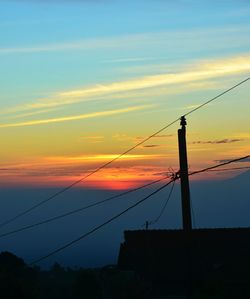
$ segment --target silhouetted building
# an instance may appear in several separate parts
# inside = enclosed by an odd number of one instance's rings
[[[196,229],[186,234],[183,230],[148,230],[124,231],[125,242],[121,244],[118,262],[119,268],[125,270],[132,270],[150,287],[152,298],[169,298],[161,296],[169,294],[185,294],[186,285],[188,276],[192,281],[194,288],[201,286],[208,281],[216,278],[231,287],[241,285],[241,288],[246,288],[249,292],[250,280],[250,228],[226,228],[224,229]],[[234,297],[224,297],[227,298],[236,298]]]

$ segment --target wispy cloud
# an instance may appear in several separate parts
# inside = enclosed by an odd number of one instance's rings
[[[60,43],[53,43],[41,45],[35,45],[19,47],[5,47],[0,48],[0,54],[19,54],[17,53],[23,54],[48,52],[52,52],[76,50],[86,50],[108,48],[115,48],[126,47],[134,43],[138,44],[143,41],[148,40],[153,35],[149,34],[136,34],[132,35],[128,35],[111,37],[103,38],[95,38],[79,40]]]
[[[55,123],[81,120],[85,119],[101,117],[105,116],[109,116],[118,114],[125,113],[142,110],[152,107],[152,105],[145,105],[143,106],[137,106],[120,109],[114,110],[104,111],[78,115],[68,116],[56,118],[42,119],[23,122],[12,123],[0,124],[0,128],[18,127],[31,126],[41,125]]]
[[[113,159],[117,157],[119,155],[117,154],[102,154],[98,155],[90,155],[72,156],[52,157],[48,157],[47,160],[54,161],[54,162],[58,161],[63,162],[70,162],[70,163],[74,162],[78,163],[82,161],[87,161],[94,162],[102,160],[100,161],[108,161]],[[150,154],[128,154],[123,156],[119,159],[124,160],[149,160],[153,159],[162,158],[162,155]]]
[[[74,163],[58,164],[46,164],[46,160],[42,165],[36,165],[32,164],[18,171],[12,170],[0,172],[1,182],[1,187],[12,186],[35,186],[39,185],[44,186],[66,186],[83,176],[92,171],[89,167],[96,159],[95,155],[88,160],[78,160]],[[123,158],[123,164],[119,167],[111,167],[107,169],[103,169],[102,173],[98,173],[89,180],[80,185],[81,188],[88,187],[114,189],[118,189],[121,187],[124,189],[128,189],[155,179],[155,175],[160,177],[167,175],[163,172],[165,167],[159,166],[149,166],[146,161],[151,158],[144,155],[133,155]],[[111,159],[109,155],[105,157],[100,156],[98,162]],[[143,165],[135,166],[134,162],[138,160],[143,161]],[[126,164],[130,161],[134,164],[129,166]],[[130,182],[129,185],[126,183]]]
[[[141,77],[125,81],[115,82],[103,85],[98,85],[75,90],[71,90],[63,92],[59,92],[47,99],[41,99],[36,102],[27,104],[20,106],[7,109],[1,113],[9,113],[33,110],[41,110],[75,104],[82,102],[90,101],[94,99],[108,99],[116,94],[120,95],[127,92],[127,93],[153,89],[181,84],[187,84],[204,81],[215,78],[242,74],[250,72],[250,56],[243,56],[241,57],[237,57],[226,59],[201,62],[195,65],[195,64],[189,69],[184,69],[176,73],[171,73],[148,76]],[[129,94],[127,94],[125,98],[129,98]]]
[[[20,47],[0,47],[0,54],[14,54],[52,52],[76,50],[87,50],[109,48],[121,48],[128,47],[130,48],[138,46],[143,46],[150,44],[166,45],[171,48],[169,41],[173,41],[174,47],[176,52],[176,47],[183,45],[183,40],[190,41],[190,39],[200,47],[205,47],[212,40],[214,45],[216,40],[220,41],[219,45],[223,39],[223,44],[231,44],[234,36],[237,42],[248,43],[247,36],[250,30],[245,26],[238,26],[226,27],[222,26],[220,27],[215,27],[206,29],[202,28],[189,30],[189,29],[176,31],[178,30],[155,32],[147,32],[139,34],[135,34],[109,37],[98,37],[90,39],[82,39],[65,42],[52,43],[37,45],[28,45]],[[49,0],[45,3],[57,3],[62,0],[54,1]],[[134,59],[130,57],[126,58],[119,58],[116,60],[123,59]],[[243,36],[243,38],[239,39],[239,35]],[[202,39],[204,43],[201,42]]]
[[[161,145],[153,144],[149,144],[151,145],[145,145],[142,147],[147,148],[152,148],[161,147]]]
[[[245,140],[243,139],[229,139],[225,138],[227,139],[216,140],[200,141],[194,141],[190,144],[225,144],[239,142]]]
[[[117,82],[105,85],[100,85],[90,89],[82,89],[60,93],[59,96],[64,97],[71,98],[76,98],[88,95],[92,93],[103,93],[101,94],[129,91],[151,88],[172,84],[186,83],[198,81],[211,78],[241,73],[250,72],[250,56],[246,56],[244,57],[239,57],[235,58],[216,61],[204,62],[197,66],[193,66],[191,70],[185,70],[178,72],[180,73],[163,74],[151,76],[146,76],[139,78],[127,81]]]
[[[33,116],[41,114],[46,114],[51,112],[55,112],[53,111],[60,109],[56,107],[57,108],[51,108],[47,109],[37,110],[25,113],[20,113],[16,115],[9,115],[3,118],[8,119],[13,119],[24,118]]]

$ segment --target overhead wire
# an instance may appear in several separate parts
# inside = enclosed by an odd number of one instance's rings
[[[200,173],[212,171],[226,171],[230,169],[216,169],[216,168],[227,165],[233,163],[239,162],[246,159],[250,158],[250,155],[248,155],[243,157],[242,157],[226,161],[220,164],[203,169],[204,170],[195,171],[189,174],[190,175],[198,174]],[[191,208],[193,216],[193,223],[195,227],[196,225],[195,215],[191,198],[190,197]],[[242,169],[242,167],[238,167],[236,168],[232,168],[235,169]]]
[[[153,225],[158,222],[161,217],[163,214],[166,208],[173,191],[174,187],[175,181],[174,181],[168,197],[160,212],[158,217],[155,220],[147,221],[146,220],[147,226]],[[219,171],[223,172],[226,171],[239,170],[246,169],[250,169],[250,166],[245,166],[241,167],[238,167],[222,169],[210,169],[206,171],[214,171],[212,172]],[[196,227],[196,218],[194,210],[192,198],[190,196],[190,203],[191,207],[192,217],[193,226]],[[146,224],[142,225],[145,226],[145,225]],[[1,234],[0,236],[1,238]],[[245,157],[244,158],[245,160]]]
[[[57,216],[52,217],[39,222],[24,226],[18,229],[13,230],[2,234],[0,234],[0,238],[1,238],[37,227],[66,217],[75,214],[93,207],[97,206],[115,199],[137,191],[141,189],[145,188],[158,183],[164,180],[168,179],[168,177],[164,177],[164,178],[159,179],[138,187],[119,194],[117,195],[112,196],[100,201],[72,210],[66,213],[61,214]],[[174,187],[175,181],[174,181],[170,192],[168,198],[161,211],[158,217],[153,221],[149,221],[147,225],[151,225],[157,223],[161,217],[165,210],[172,193]],[[249,169],[250,169],[250,165],[249,167],[245,166],[247,167],[238,167],[222,169],[211,169],[206,171],[222,171],[220,172],[236,170]],[[194,210],[192,200],[191,202],[191,206],[193,218],[193,223],[196,227],[196,223]]]
[[[191,175],[198,174],[204,172],[212,170],[217,168],[223,166],[233,163],[237,162],[250,158],[250,155],[246,155],[248,156],[244,156],[239,158],[232,159],[216,165],[209,167],[208,167],[204,169],[192,172],[188,175]]]
[[[176,180],[180,178],[177,175],[167,183],[162,186],[147,196],[140,200],[136,203],[130,206],[121,212],[117,214],[101,224],[95,227],[91,230],[77,238],[56,249],[36,260],[30,263],[29,265],[33,265],[40,262],[57,253],[69,247],[83,239],[94,233],[115,220],[121,216],[144,202],[149,198],[156,194]],[[215,169],[222,166],[241,161],[250,157],[250,155],[249,155],[242,157],[226,161],[226,162],[202,169],[188,174],[189,176],[205,172],[212,169]]]
[[[185,117],[200,109],[206,105],[214,101],[220,97],[236,88],[245,83],[249,80],[250,80],[250,77],[247,77],[247,78],[241,81],[235,85],[219,94],[211,99],[210,99],[207,101],[196,107],[185,114],[184,115]]]
[[[30,212],[51,200],[70,189],[75,186],[79,184],[89,177],[110,165],[112,163],[119,159],[147,141],[154,137],[174,124],[180,120],[179,116],[178,118],[171,122],[152,134],[141,141],[135,145],[131,147],[113,159],[97,168],[78,180],[47,198],[38,203],[13,217],[1,223],[0,224],[0,228],[14,221]],[[212,102],[229,92],[250,80],[250,76],[240,82],[219,94],[211,99],[207,101],[183,115],[183,116],[187,116],[191,114],[200,109],[206,105]]]
[[[95,227],[91,230],[77,238],[61,247],[36,260],[29,264],[29,265],[33,265],[57,253],[69,247],[83,239],[97,231],[108,224],[112,222],[121,216],[129,211],[142,203],[151,197],[159,192],[170,184],[174,180],[172,180],[160,187],[158,189],[151,193],[147,196],[140,200],[136,203],[130,206],[121,212],[109,219],[103,223]]]
[[[156,224],[160,219],[164,213],[171,197],[175,186],[175,179],[172,183],[172,185],[170,191],[166,200],[159,214],[154,220],[148,221],[148,225],[150,225],[148,226]]]
[[[88,209],[105,203],[110,201],[121,197],[137,191],[153,185],[161,182],[165,180],[170,178],[166,176],[157,180],[155,180],[149,183],[143,185],[136,188],[131,189],[113,196],[107,198],[103,200],[87,205],[84,206],[70,211],[66,213],[61,214],[57,216],[52,217],[39,222],[33,223],[34,224],[24,226],[18,229],[13,230],[2,234],[0,234],[0,238],[1,238],[21,232],[39,226],[58,220],[66,217],[80,212]]]
[[[228,171],[241,170],[246,169],[250,169],[250,166],[244,166],[240,167],[236,167],[232,168],[219,169],[211,170],[209,171],[215,172],[222,171],[220,172]]]

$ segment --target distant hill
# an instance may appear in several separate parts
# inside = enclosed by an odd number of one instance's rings
[[[1,249],[12,252],[14,247],[16,254],[30,261],[79,236],[130,206],[150,193],[158,187],[145,189],[99,206],[46,225],[29,230],[1,239]],[[199,228],[220,227],[250,227],[250,183],[250,171],[247,171],[231,179],[216,181],[191,181],[190,186],[193,209],[195,217],[195,227]],[[123,239],[123,230],[142,229],[146,221],[150,221],[157,218],[168,196],[170,188],[166,188],[148,200],[91,237],[84,240],[77,246],[73,246],[45,262],[42,266],[52,265],[56,260],[61,264],[74,266],[75,264],[86,267],[91,267],[115,263],[117,259],[120,244]],[[60,197],[60,200],[53,201],[16,222],[2,230],[7,231],[51,217],[108,197],[120,192],[116,191],[74,189]],[[7,219],[25,208],[33,205],[41,199],[53,193],[57,190],[45,189],[0,189],[2,220]],[[149,228],[155,229],[178,228],[182,226],[180,184],[176,183],[174,190],[166,209],[159,221]]]
[[[250,226],[250,221],[249,217],[250,209],[250,194],[249,190],[250,178],[250,171],[246,171],[233,178],[222,181],[202,182],[192,184],[191,189],[194,205],[196,208],[197,219],[202,225],[200,226],[219,226],[223,227],[240,226]]]
[[[244,184],[249,184],[250,182],[250,170],[248,170],[244,172],[231,179],[228,180],[231,182],[236,183],[240,183],[246,185]]]

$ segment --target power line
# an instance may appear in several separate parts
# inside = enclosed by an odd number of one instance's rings
[[[163,178],[156,180],[138,187],[113,196],[109,197],[105,199],[82,207],[54,217],[29,225],[24,226],[18,229],[13,230],[2,234],[1,233],[0,238],[8,236],[14,234],[45,224],[58,220],[77,213],[88,209],[102,204],[118,198],[134,192],[153,185],[159,183],[164,180],[168,179],[168,177],[163,177]]]
[[[0,238],[4,237],[24,231],[45,224],[58,220],[77,213],[88,209],[102,204],[104,203],[123,196],[158,183],[162,181],[167,179],[169,177],[165,177],[160,179],[141,186],[137,188],[132,189],[117,195],[108,198],[97,202],[68,212],[39,222],[29,225],[27,225],[21,228],[2,234],[0,234]],[[219,172],[238,170],[246,169],[250,169],[250,166],[245,166],[241,167],[238,167],[222,169],[211,169],[207,171],[216,172],[221,171]],[[165,210],[169,200],[171,196],[172,191],[171,191],[168,198],[162,209],[162,210],[159,215],[154,221],[151,221],[147,224],[151,225],[157,222],[158,222]],[[191,201],[191,206],[193,217],[194,223],[194,227],[195,225],[195,217],[193,207]],[[175,187],[173,185],[171,190]],[[175,181],[172,183],[175,184]]]
[[[0,224],[0,228],[1,228],[10,223],[27,214],[40,206],[53,199],[59,195],[65,192],[70,189],[74,186],[78,184],[84,180],[87,176],[83,177],[85,178],[79,179],[79,180],[75,182],[63,189],[57,192],[51,196],[44,200],[36,204],[24,211],[9,219],[5,221]]]
[[[63,193],[82,182],[83,181],[92,175],[96,173],[102,169],[106,167],[123,156],[147,141],[152,138],[178,121],[180,119],[176,119],[176,120],[169,124],[164,127],[148,137],[129,149],[124,152],[108,162],[104,164],[80,179],[74,182],[68,186],[61,190],[57,192],[51,196],[35,205],[28,209],[5,221],[0,224],[0,228],[1,228],[6,225],[27,214],[42,205],[58,196]]]
[[[159,214],[155,219],[148,222],[149,227],[151,225],[152,225],[156,224],[160,219],[165,211],[166,208],[173,192],[175,184],[175,179],[172,184],[172,186],[169,193],[168,197],[161,210]]]
[[[118,218],[132,209],[146,201],[146,200],[154,195],[163,189],[176,180],[180,178],[177,175],[167,183],[162,186],[153,192],[136,203],[132,205],[116,215],[84,234],[70,242],[67,243],[61,247],[36,260],[29,264],[32,265],[41,261],[69,247],[90,235],[94,233],[108,224],[112,222]],[[246,159],[250,157],[250,155],[249,155],[242,157],[238,158],[219,164],[209,167],[205,168],[201,170],[190,173],[189,176],[192,175],[198,174],[204,172],[226,165]]]
[[[77,185],[92,175],[98,172],[109,165],[128,153],[144,143],[154,137],[174,124],[179,121],[180,118],[178,118],[163,127],[143,140],[132,147],[123,152],[113,159],[87,174],[87,175],[78,180],[74,182],[68,186],[57,192],[46,199],[38,203],[24,211],[9,219],[5,221],[0,224],[0,228],[10,223],[23,216],[56,197]],[[250,77],[248,77],[237,84],[228,89],[209,100],[200,105],[194,109],[191,110],[183,116],[191,115],[189,114],[191,114],[208,104],[236,88],[248,81]]]
[[[97,226],[88,232],[84,234],[70,242],[61,247],[38,259],[29,264],[32,265],[41,261],[65,249],[69,247],[83,239],[92,234],[100,229],[113,221],[129,211],[142,203],[154,195],[159,192],[170,184],[174,180],[172,180],[170,181],[159,188],[153,192],[136,203],[127,208],[118,214],[109,219],[103,223]]]
[[[128,194],[139,190],[160,182],[168,178],[169,177],[165,177],[160,179],[141,186],[137,188],[132,189],[117,195],[108,198],[97,202],[68,212],[48,219],[29,225],[23,227],[6,233],[0,235],[0,238],[5,237],[9,235],[15,234],[32,228],[58,220],[77,213],[88,209],[102,204],[104,203],[120,197],[124,196]],[[211,169],[207,171],[214,172],[219,172],[230,171],[246,169],[250,169],[250,166],[242,166],[244,167],[239,167],[220,169]],[[159,215],[154,221],[151,221],[147,224],[151,225],[156,223],[161,217],[168,203],[168,199],[162,209],[162,210]],[[195,226],[195,217],[193,207],[191,201],[191,207],[193,216],[194,224]],[[168,195],[171,196],[171,193]]]
[[[174,181],[168,197],[159,215],[155,220],[151,221],[148,222],[148,225],[151,225],[157,223],[163,214],[165,210],[170,198],[172,194],[175,182],[176,181]],[[222,169],[208,169],[205,171],[214,171],[212,172],[218,171],[225,172],[223,171],[228,171],[246,169],[250,169],[250,166],[245,166],[241,167],[238,167]],[[191,198],[190,199],[191,209],[193,217],[193,222],[195,228],[196,225],[195,215],[193,205]],[[245,159],[249,157],[247,156],[242,158],[230,161],[230,163],[226,162],[226,164],[228,164],[239,161],[243,159]],[[199,173],[200,173],[200,171],[196,172]],[[215,168],[214,165],[213,168]],[[191,173],[190,175],[192,175]],[[217,168],[217,165],[216,166]]]
[[[214,101],[220,97],[236,88],[245,83],[249,80],[250,80],[250,77],[247,78],[235,85],[221,93],[211,99],[207,101],[195,108],[190,111],[184,115],[185,117],[189,115],[203,107],[208,104]]]
[[[229,171],[239,170],[246,169],[250,169],[250,166],[244,166],[242,167],[238,167],[230,168],[220,169],[210,170],[211,172],[215,172],[222,171],[220,172]]]
[[[248,155],[246,156],[230,160],[227,161],[220,164],[215,165],[204,169],[203,170],[195,171],[189,174],[190,175],[198,174],[204,172],[212,170],[217,168],[223,166],[233,163],[237,162],[250,158],[250,155]]]

